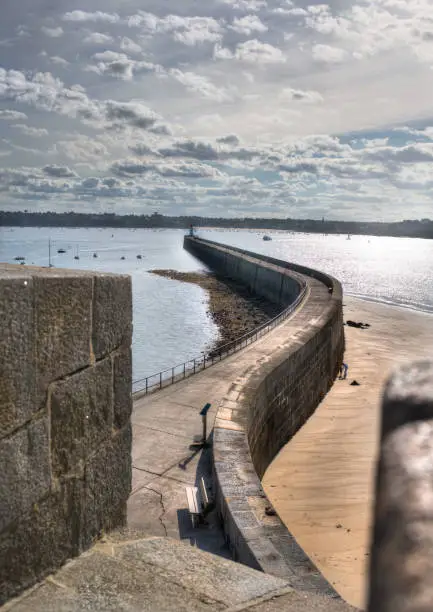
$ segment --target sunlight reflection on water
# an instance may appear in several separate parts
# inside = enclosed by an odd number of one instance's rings
[[[218,337],[218,330],[207,312],[207,295],[200,287],[149,274],[148,270],[156,268],[171,268],[183,271],[204,270],[203,265],[183,250],[183,230],[144,230],[100,228],[65,229],[59,228],[0,228],[0,261],[13,262],[16,256],[25,256],[27,264],[48,265],[48,237],[52,239],[52,261],[55,266],[130,274],[133,282],[134,317],[133,358],[134,379],[149,375],[199,355]],[[262,241],[263,232],[239,230],[199,230],[199,236],[313,267],[332,274],[341,281],[345,292],[365,298],[433,312],[433,241],[414,239],[361,236],[332,235],[268,232],[273,241]],[[57,254],[59,248],[67,249],[65,254]],[[137,260],[136,255],[141,254],[143,259]],[[78,252],[80,260],[73,259]]]

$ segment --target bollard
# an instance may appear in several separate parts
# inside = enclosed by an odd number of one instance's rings
[[[193,446],[196,447],[205,447],[207,438],[207,413],[211,407],[211,403],[206,403],[202,410],[199,413],[202,418],[203,431],[202,436],[195,436]]]
[[[376,477],[376,495],[374,513],[374,525],[371,548],[368,608],[368,612],[426,612],[433,609],[433,362],[422,361],[399,368],[389,380],[385,388],[382,409],[380,453]]]

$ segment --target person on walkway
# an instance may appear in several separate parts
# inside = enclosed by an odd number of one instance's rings
[[[342,362],[340,368],[340,373],[339,378],[342,379],[346,379],[347,377],[348,369],[348,365],[344,362]]]

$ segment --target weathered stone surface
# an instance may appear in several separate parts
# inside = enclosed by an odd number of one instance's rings
[[[93,538],[101,533],[123,525],[126,520],[126,505],[131,489],[132,470],[131,465],[131,456],[132,434],[131,426],[127,425],[124,429],[117,433],[109,440],[91,457],[86,466],[84,503],[84,519],[80,545],[84,548],[89,545]]]
[[[0,532],[10,523],[18,518],[32,507],[35,502],[48,493],[51,480],[49,457],[48,418],[42,418],[28,424],[25,428],[0,441]]]
[[[129,347],[131,343],[132,333],[132,297],[131,280],[129,276],[99,275],[95,277],[93,303],[93,329],[92,338],[94,354],[98,360],[118,347],[122,346]]]
[[[111,359],[107,358],[93,366],[81,371],[65,380],[53,384],[50,388],[51,422],[51,447],[53,470],[56,475],[82,475],[87,456],[94,452],[102,442],[110,437],[113,423],[113,399],[112,368]]]
[[[0,354],[0,437],[13,430],[31,417],[36,405],[33,403],[35,382],[34,359],[33,296],[32,277],[28,274],[18,275],[14,273],[0,272],[0,337],[2,341],[2,346]]]
[[[92,299],[92,277],[85,275],[66,275],[57,271],[56,274],[47,271],[46,275],[40,274],[34,277],[35,300],[34,305],[36,315],[35,324],[36,354],[36,374],[41,394],[44,394],[49,383],[61,377],[74,372],[90,364],[91,303]]]
[[[0,335],[3,341],[0,366],[0,604],[56,569],[66,560],[91,545],[93,536],[104,530],[123,524],[131,482],[130,385],[131,367],[130,342],[131,320],[130,279],[104,275],[99,284],[95,273],[12,266],[0,263]],[[96,361],[92,349],[92,333],[94,284],[98,301],[95,337],[101,332],[101,342],[109,351],[105,359]],[[115,303],[101,303],[110,298],[110,291],[118,294]],[[116,422],[114,422],[114,391],[116,391]],[[122,346],[112,355],[118,340]],[[117,375],[116,385],[113,378],[114,369]]]
[[[149,564],[156,565],[170,574],[174,580],[186,587],[202,593],[212,599],[222,602],[228,606],[233,606],[241,603],[279,590],[288,586],[287,582],[269,575],[259,574],[255,570],[196,549],[191,550],[191,546],[168,538],[160,538],[149,540],[142,540],[129,544],[116,547],[115,552],[116,557],[134,565],[138,568],[145,567]]]
[[[134,612],[151,611],[172,612],[173,610],[198,612],[223,609],[221,605],[172,581],[167,581],[163,571],[151,565],[143,566],[139,568],[124,564],[104,554],[93,552],[67,565],[56,574],[55,581],[59,588],[55,589],[48,583],[17,604],[14,610],[18,612]]]
[[[129,421],[132,410],[132,360],[131,349],[127,348],[114,355],[113,360],[114,392],[114,423],[115,427],[120,429]]]
[[[21,515],[12,528],[3,531],[0,535],[0,605],[15,595],[58,568],[69,558],[77,554],[78,550],[76,544],[78,534],[80,510],[80,498],[79,483],[72,482],[44,500],[34,504],[28,512]]]

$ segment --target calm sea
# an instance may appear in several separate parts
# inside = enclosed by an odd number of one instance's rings
[[[184,231],[176,230],[24,228],[0,228],[0,260],[13,263],[16,256],[24,256],[29,264],[48,265],[48,242],[51,238],[52,263],[57,267],[95,270],[131,274],[133,283],[134,316],[133,361],[134,379],[150,375],[199,355],[218,337],[218,331],[207,312],[207,296],[201,288],[149,274],[148,269],[167,268],[188,271],[204,269],[203,265],[182,249]],[[263,232],[230,230],[199,230],[202,237],[321,269],[337,277],[342,283],[346,293],[368,299],[433,313],[433,241],[414,239],[361,236],[324,235],[274,232],[267,232],[273,239],[268,242],[263,241]],[[59,254],[57,249],[65,249],[67,253]],[[78,253],[80,260],[73,259]]]

